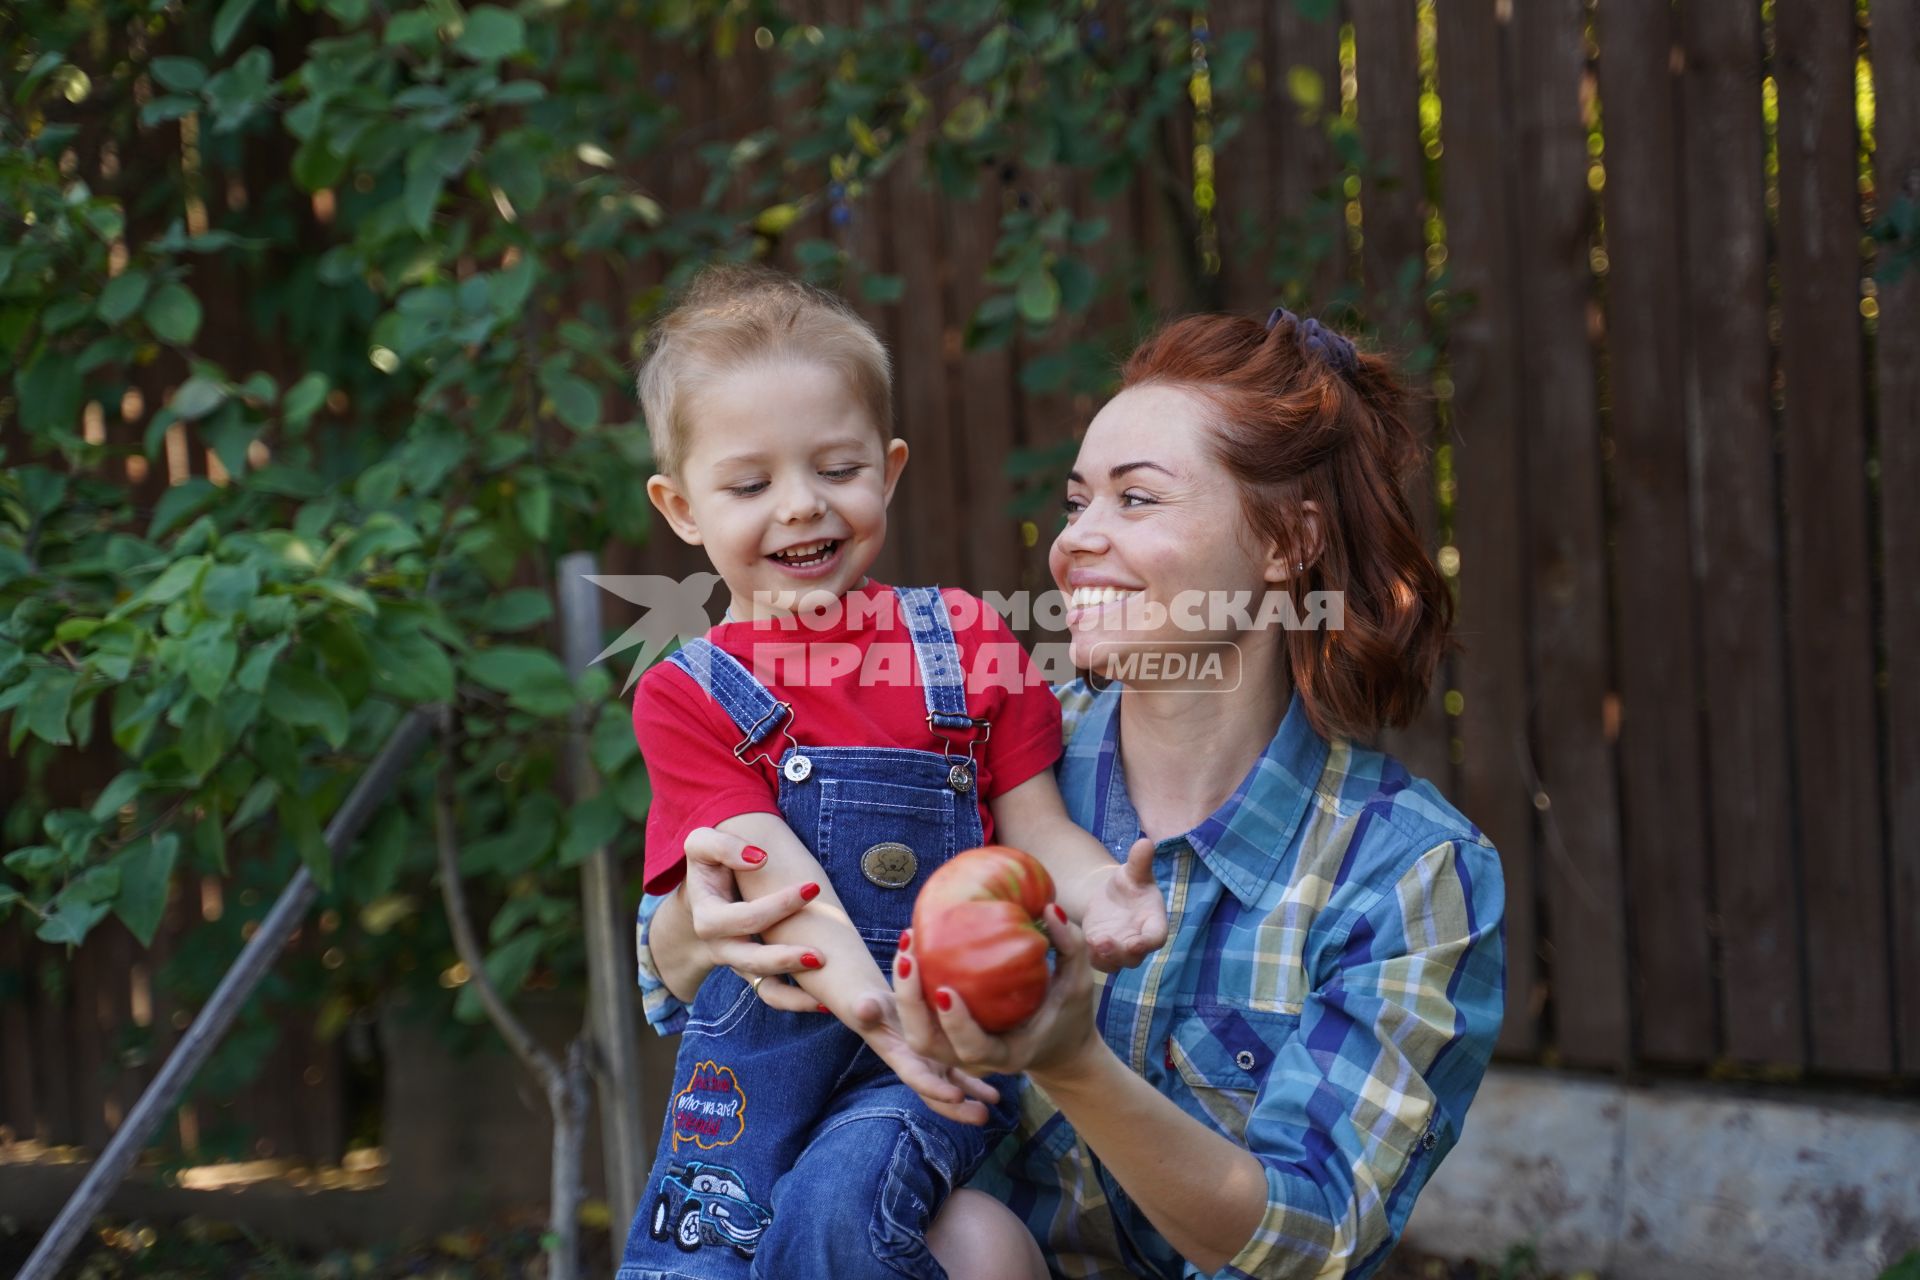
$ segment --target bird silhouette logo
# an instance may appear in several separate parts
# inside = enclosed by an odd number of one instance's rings
[[[584,575],[589,581],[643,610],[640,618],[592,660],[595,664],[637,646],[639,651],[621,692],[629,692],[650,664],[676,645],[705,635],[713,624],[707,606],[715,585],[721,581],[720,574],[699,571],[684,578],[655,575]]]

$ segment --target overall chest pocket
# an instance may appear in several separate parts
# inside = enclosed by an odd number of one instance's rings
[[[1165,1050],[1193,1103],[1188,1108],[1243,1145],[1251,1109],[1283,1046],[1298,1032],[1298,1015],[1207,1005],[1177,1010]]]
[[[957,793],[945,788],[830,778],[822,781],[817,824],[816,853],[862,936],[872,943],[891,948],[910,921],[915,897],[930,872],[957,852]]]

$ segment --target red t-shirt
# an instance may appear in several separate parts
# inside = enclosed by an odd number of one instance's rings
[[[707,639],[740,662],[794,712],[784,726],[802,746],[864,746],[941,751],[943,740],[928,728],[924,689],[907,627],[889,587],[870,581],[847,594],[833,625],[796,627],[756,621],[725,622],[709,631]],[[764,757],[746,765],[732,753],[744,733],[684,670],[662,661],[643,675],[634,700],[634,728],[653,790],[646,826],[645,889],[654,894],[668,892],[684,874],[684,838],[693,829],[749,813],[777,814],[778,774],[773,764],[789,744],[779,729],[744,755]],[[1053,765],[1062,752],[1062,720],[1058,702],[1003,619],[976,597],[955,589],[942,590],[958,648],[969,716],[991,721],[990,737],[974,750],[982,827],[988,843],[994,838],[988,802]],[[971,735],[962,730],[953,750],[962,754]]]

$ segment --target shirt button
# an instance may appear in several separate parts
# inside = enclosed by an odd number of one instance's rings
[[[783,766],[784,776],[793,783],[805,782],[810,775],[812,767],[810,759],[805,756],[796,754],[788,759]]]
[[[1235,1056],[1235,1063],[1244,1071],[1252,1071],[1256,1064],[1256,1057],[1251,1051],[1242,1049]]]

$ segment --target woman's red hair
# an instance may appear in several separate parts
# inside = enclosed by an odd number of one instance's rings
[[[1358,351],[1352,373],[1343,373],[1302,342],[1298,323],[1289,314],[1269,328],[1252,317],[1214,314],[1181,317],[1148,336],[1121,369],[1123,387],[1156,384],[1188,388],[1215,407],[1213,451],[1240,486],[1250,531],[1261,547],[1276,545],[1307,568],[1288,582],[1300,606],[1306,591],[1344,591],[1344,628],[1290,631],[1285,642],[1291,676],[1316,731],[1371,741],[1383,727],[1405,725],[1422,707],[1440,659],[1448,648],[1454,608],[1450,592],[1416,528],[1404,485],[1425,463],[1425,449],[1406,417],[1409,399],[1385,357]],[[1323,541],[1316,552],[1300,513],[1307,500],[1319,505]]]

